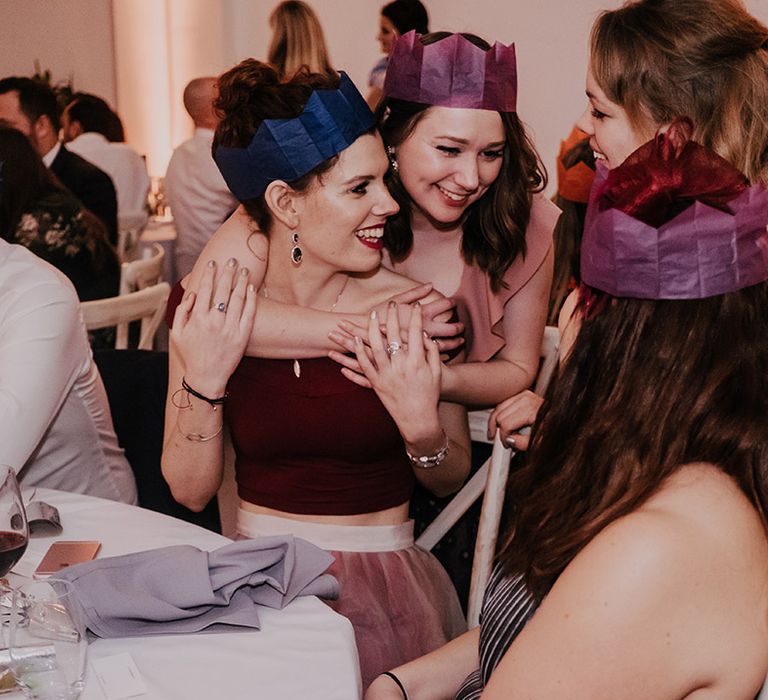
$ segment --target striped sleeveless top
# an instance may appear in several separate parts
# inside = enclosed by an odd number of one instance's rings
[[[467,677],[456,694],[455,700],[479,700],[484,688],[496,666],[527,622],[533,615],[539,603],[528,590],[521,576],[505,577],[499,565],[496,565],[485,592],[480,618],[479,656],[481,667]]]

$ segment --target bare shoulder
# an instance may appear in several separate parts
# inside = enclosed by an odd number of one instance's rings
[[[768,544],[759,516],[729,477],[710,465],[692,465],[680,469],[644,506],[604,528],[577,555],[566,568],[503,661],[505,676],[527,690],[526,683],[540,684],[542,673],[550,684],[584,689],[571,697],[632,697],[685,698],[704,688],[712,692],[701,697],[753,698],[768,672]]]
[[[218,229],[207,243],[185,283],[185,287],[189,288],[195,286],[205,266],[212,260],[219,266],[223,266],[231,258],[235,258],[239,265],[247,267],[253,272],[263,269],[266,264],[268,252],[268,241],[265,235],[259,231],[241,205]]]
[[[682,467],[640,508],[606,527],[577,556],[561,577],[564,583],[582,584],[588,579],[608,596],[613,590],[662,607],[668,599],[679,609],[679,602],[693,595],[711,596],[727,594],[727,586],[733,586],[732,594],[748,595],[749,577],[724,575],[724,568],[732,571],[760,560],[763,567],[757,567],[752,578],[756,590],[768,582],[768,545],[764,528],[757,512],[732,479],[712,465],[699,464]],[[708,606],[711,612],[717,613],[717,606]]]

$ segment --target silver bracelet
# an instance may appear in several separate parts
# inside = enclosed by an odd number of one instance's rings
[[[421,456],[417,457],[412,454],[406,449],[406,453],[413,466],[422,469],[430,469],[439,467],[446,457],[449,449],[449,441],[447,435],[444,442],[444,443],[436,453],[432,455]]]

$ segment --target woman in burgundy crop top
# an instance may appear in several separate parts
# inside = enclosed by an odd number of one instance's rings
[[[427,652],[462,632],[465,625],[454,589],[436,558],[415,546],[407,505],[416,480],[440,496],[458,490],[469,470],[469,439],[464,408],[439,401],[441,366],[438,348],[422,331],[421,314],[386,301],[413,288],[415,283],[381,266],[383,226],[397,208],[383,181],[389,163],[369,109],[349,79],[300,73],[281,84],[272,68],[249,58],[220,77],[217,107],[224,116],[214,139],[214,156],[230,188],[245,206],[250,234],[244,235],[239,227],[219,230],[183,286],[175,287],[168,313],[173,316],[163,472],[177,500],[194,509],[207,503],[222,482],[225,421],[235,447],[239,537],[292,533],[332,552],[337,559],[331,569],[343,588],[334,608],[351,619],[356,632],[364,686],[386,668]],[[306,347],[301,354],[275,344],[272,360],[243,357],[256,316],[257,298],[344,314],[365,314],[374,305],[382,311],[369,317],[369,349],[355,345],[365,377],[333,362],[322,348]],[[280,323],[271,332],[280,337]],[[440,298],[433,292],[424,302]]]

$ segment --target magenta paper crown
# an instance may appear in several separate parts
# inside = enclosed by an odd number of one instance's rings
[[[482,109],[509,112],[516,112],[517,82],[516,57],[514,43],[507,46],[497,42],[486,52],[458,33],[424,46],[415,30],[402,35],[395,43],[389,58],[383,93],[388,97],[435,106]]]
[[[768,280],[768,191],[760,185],[749,186],[745,177],[726,161],[680,133],[674,126],[669,132],[642,146],[619,167],[610,171],[600,162],[591,194],[581,248],[581,278],[585,284],[614,296],[647,299],[697,299],[728,293]]]

